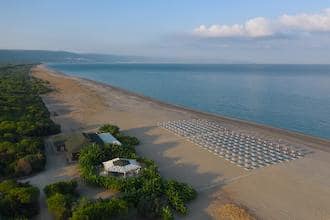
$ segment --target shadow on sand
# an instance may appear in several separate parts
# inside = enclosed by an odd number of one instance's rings
[[[179,216],[188,219],[210,219],[211,217],[207,211],[210,203],[219,196],[227,197],[223,194],[219,194],[219,191],[225,183],[223,175],[218,173],[202,172],[199,171],[199,166],[197,163],[189,162],[182,162],[184,157],[177,155],[169,155],[168,152],[172,149],[178,147],[179,143],[178,138],[174,138],[170,140],[159,141],[161,135],[152,134],[155,129],[159,128],[155,126],[150,126],[148,127],[143,127],[135,128],[123,131],[124,133],[135,136],[141,140],[141,144],[136,147],[138,154],[154,160],[157,164],[160,172],[162,176],[168,179],[175,179],[175,180],[188,183],[194,187],[198,192],[198,198],[189,204],[189,214],[186,216]]]
[[[169,151],[176,148],[180,145],[178,138],[170,138],[166,139],[160,134],[154,134],[155,126],[128,129],[123,132],[135,136],[141,140],[141,144],[136,148],[139,155],[153,160],[157,163],[159,170],[163,177],[188,183],[194,187],[199,193],[197,199],[189,204],[189,214],[186,216],[177,216],[188,219],[210,219],[207,209],[212,201],[224,184],[222,175],[218,173],[200,172],[198,163],[184,161],[184,157],[179,155],[168,154]],[[76,164],[67,164],[64,153],[57,153],[50,146],[46,147],[47,163],[45,171],[26,179],[26,180],[39,187],[41,191],[41,210],[40,215],[35,219],[50,219],[46,206],[45,198],[42,190],[44,186],[57,181],[66,180],[79,177],[78,169]],[[51,96],[44,96],[43,99],[51,114],[52,119],[57,123],[61,125],[62,133],[68,133],[78,131],[94,129],[100,126],[99,124],[92,124],[86,125],[71,118],[72,114],[76,109],[69,104],[60,102]],[[104,190],[100,188],[89,187],[83,184],[78,188],[82,195],[95,198],[104,195],[110,195]],[[184,149],[190,154],[189,149]],[[160,143],[159,139],[163,139]],[[108,123],[106,120],[104,123]]]

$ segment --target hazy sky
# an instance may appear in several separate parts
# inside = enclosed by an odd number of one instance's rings
[[[139,0],[135,1],[123,0],[112,1],[108,0],[20,0],[0,0],[0,49],[41,49],[118,54],[140,55],[158,57],[177,57],[183,59],[205,62],[232,62],[281,63],[330,63],[330,0],[189,0]]]

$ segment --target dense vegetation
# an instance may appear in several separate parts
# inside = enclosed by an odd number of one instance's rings
[[[76,202],[79,196],[77,192],[76,193],[76,189],[78,185],[76,181],[68,181],[66,182],[62,181],[64,182],[59,182],[52,184],[49,185],[44,188],[44,192],[46,196],[47,200],[47,205],[50,212],[54,215],[55,219],[61,220],[63,219],[67,219],[71,216],[71,212],[73,204]]]
[[[30,185],[27,183],[19,183],[14,180],[5,180],[0,183],[0,219],[19,219],[30,218],[35,215],[39,212],[39,205],[38,201],[39,197],[39,189]]]
[[[0,66],[0,156],[0,180],[9,177],[16,177],[30,174],[39,171],[43,169],[46,161],[43,151],[43,143],[41,137],[48,135],[58,133],[61,128],[50,120],[49,113],[39,95],[50,91],[45,82],[29,76],[29,72],[32,66],[30,65],[7,65],[5,66]]]
[[[95,200],[84,198],[79,198],[79,194],[77,193],[76,189],[78,185],[76,181],[73,180],[69,181],[63,181],[51,184],[45,187],[44,190],[47,200],[47,205],[49,210],[53,215],[56,219],[60,220],[71,219],[81,220],[86,219],[103,219],[105,220],[111,218],[119,217],[123,218],[128,216],[128,204],[125,200],[121,199],[101,199]]]
[[[82,198],[74,209],[73,212],[71,220],[84,220],[95,219],[102,220],[115,219],[122,218],[122,219],[126,217],[128,220],[128,204],[125,200],[116,198],[103,200],[103,199],[94,200],[90,200],[83,198]]]
[[[157,167],[153,161],[140,157],[135,153],[134,145],[139,143],[136,138],[125,136],[121,134],[118,127],[110,125],[106,125],[99,129],[103,132],[110,132],[122,142],[122,146],[112,145],[99,146],[95,144],[85,148],[81,152],[79,160],[81,175],[87,183],[103,187],[107,189],[117,190],[121,192],[121,198],[128,203],[135,207],[141,216],[152,219],[161,217],[164,219],[173,219],[173,210],[181,214],[186,214],[187,210],[186,203],[192,200],[196,197],[196,191],[191,187],[186,184],[171,180],[166,180],[161,177],[158,171]],[[118,178],[110,176],[99,176],[99,170],[100,164],[104,161],[112,159],[118,157],[133,158],[145,165],[139,176],[131,178]]]

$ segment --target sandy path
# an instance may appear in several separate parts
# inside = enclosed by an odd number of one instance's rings
[[[86,80],[72,78],[54,73],[40,66],[34,69],[33,74],[42,79],[48,80],[57,91],[48,95],[44,99],[50,111],[60,114],[53,119],[62,125],[65,131],[76,130],[81,128],[92,127],[106,123],[114,123],[120,126],[126,133],[137,136],[142,142],[137,151],[141,154],[155,160],[158,164],[161,173],[166,177],[188,182],[199,190],[199,196],[197,200],[190,204],[191,211],[186,219],[211,219],[210,205],[214,202],[230,198],[248,207],[263,219],[330,219],[330,189],[329,185],[330,177],[328,171],[330,167],[329,141],[272,128],[197,112],[167,105],[148,99],[108,86]],[[310,148],[315,152],[302,159],[251,171],[246,171],[200,148],[185,140],[157,127],[156,122],[180,119],[197,118],[195,117],[216,120],[237,131],[242,131],[272,138],[281,139],[294,145],[302,145]]]

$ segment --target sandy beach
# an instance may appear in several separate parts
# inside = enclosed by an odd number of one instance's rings
[[[199,194],[197,199],[189,205],[190,211],[186,219],[216,219],[214,209],[225,202],[232,201],[248,208],[253,213],[261,219],[330,219],[330,173],[330,141],[244,121],[217,116],[163,103],[149,98],[138,95],[107,85],[89,80],[76,78],[57,73],[48,69],[42,64],[32,69],[33,76],[48,81],[55,91],[43,97],[45,103],[52,115],[52,119],[61,125],[63,133],[79,130],[95,128],[102,124],[108,123],[117,124],[125,133],[136,136],[141,140],[141,144],[137,148],[138,153],[156,161],[159,166],[159,170],[164,177],[176,179],[190,184],[198,190]],[[177,136],[157,126],[158,122],[186,119],[199,118],[213,120],[237,132],[241,132],[270,139],[280,139],[291,145],[304,147],[314,152],[300,159],[250,171],[245,170],[195,145],[183,138]],[[55,169],[51,175],[69,178],[78,176],[77,166],[68,165],[63,161],[58,161],[60,169]],[[37,175],[30,179],[32,183],[41,181]]]

